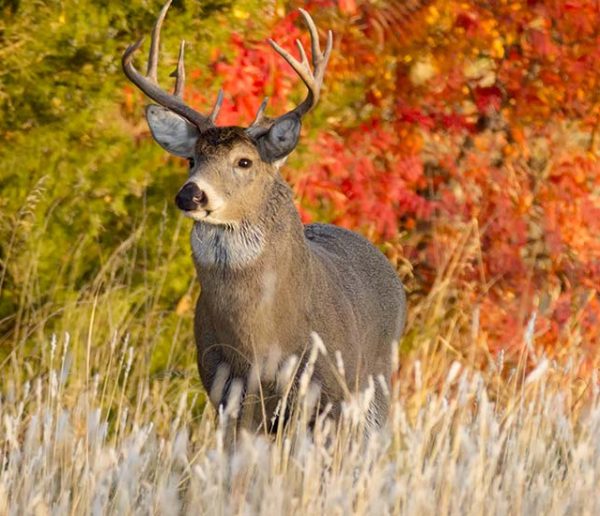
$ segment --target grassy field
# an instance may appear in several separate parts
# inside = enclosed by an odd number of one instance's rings
[[[191,322],[183,316],[167,358],[169,367],[156,373],[149,362],[156,333],[163,331],[160,313],[154,312],[150,301],[138,316],[143,322],[135,333],[119,334],[119,297],[128,295],[122,284],[113,279],[103,289],[66,307],[61,319],[74,328],[55,335],[26,337],[2,363],[2,395],[0,399],[0,514],[182,514],[597,514],[600,509],[600,401],[597,378],[585,381],[577,376],[577,362],[557,363],[534,351],[535,314],[527,326],[519,364],[503,364],[502,355],[481,367],[485,354],[475,314],[443,312],[453,294],[451,259],[445,273],[430,294],[411,307],[407,340],[413,343],[400,353],[399,370],[391,393],[392,411],[387,427],[365,439],[361,416],[369,393],[348,401],[339,427],[323,417],[312,434],[306,431],[306,414],[301,411],[291,425],[274,437],[241,434],[234,453],[227,453],[221,425],[230,415],[216,415],[206,402],[195,372]],[[149,300],[161,287],[158,281],[147,285]],[[300,405],[309,411],[310,389]],[[457,349],[473,349],[472,357],[458,354]],[[135,252],[135,235],[132,247],[113,263]]]

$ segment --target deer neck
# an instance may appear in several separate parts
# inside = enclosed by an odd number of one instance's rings
[[[196,222],[192,231],[191,240],[193,255],[203,287],[205,283],[223,276],[246,276],[254,274],[265,268],[280,270],[290,265],[302,269],[303,262],[307,262],[310,257],[304,237],[303,226],[293,202],[291,189],[279,176],[263,199],[262,208],[235,225],[214,225]]]
[[[210,228],[196,227],[193,233],[199,233],[200,237],[192,235],[194,255],[201,287],[200,303],[205,324],[213,329],[215,342],[228,344],[222,350],[241,371],[250,363],[241,361],[240,356],[270,359],[287,349],[298,340],[299,327],[306,318],[306,300],[310,299],[311,284],[312,255],[304,238],[303,224],[293,203],[290,188],[280,179],[268,194],[264,210],[257,219],[237,228]],[[200,244],[217,248],[200,248]]]

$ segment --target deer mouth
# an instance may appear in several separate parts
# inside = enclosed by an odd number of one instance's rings
[[[198,209],[191,211],[184,211],[183,214],[194,221],[200,223],[208,224],[214,226],[221,226],[234,227],[238,224],[234,222],[226,220],[222,220],[214,215],[217,210]]]
[[[183,211],[184,216],[188,217],[195,221],[203,221],[210,217],[214,210],[199,209],[194,210]]]

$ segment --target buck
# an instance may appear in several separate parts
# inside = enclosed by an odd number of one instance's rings
[[[313,366],[312,380],[318,388],[318,407],[329,407],[334,417],[339,415],[342,402],[351,394],[375,385],[368,417],[372,424],[381,425],[386,419],[388,403],[385,391],[391,377],[390,346],[400,338],[405,322],[405,293],[392,266],[378,249],[354,232],[329,224],[303,224],[293,202],[293,194],[279,170],[299,141],[302,117],[317,105],[334,39],[328,31],[325,49],[321,50],[317,28],[307,12],[299,9],[310,33],[312,68],[302,44],[297,40],[300,61],[270,39],[271,46],[292,67],[308,89],[305,99],[290,111],[274,119],[265,115],[266,98],[249,128],[215,126],[222,99],[222,91],[209,115],[200,114],[183,101],[184,79],[184,41],[180,47],[173,94],[159,88],[157,72],[160,32],[170,1],[162,9],[153,30],[146,76],[137,71],[132,60],[143,39],[126,49],[121,62],[126,76],[155,103],[146,107],[146,116],[153,138],[169,153],[189,160],[189,176],[175,197],[176,206],[194,221],[191,236],[192,253],[201,287],[194,322],[198,366],[202,382],[215,406],[225,405],[233,381],[243,385],[241,406],[250,405],[251,384],[259,387],[261,408],[245,424],[255,429],[273,430],[277,403],[281,395],[275,375],[290,356],[300,357],[291,381],[296,388],[315,333],[323,341],[326,353],[320,354]],[[333,365],[340,354],[344,364],[343,379]]]

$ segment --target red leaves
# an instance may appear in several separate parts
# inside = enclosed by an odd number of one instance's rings
[[[479,28],[479,22],[478,18],[475,13],[462,11],[457,15],[455,22],[455,26],[464,30],[466,37],[474,36]]]
[[[435,112],[427,113],[422,109],[411,107],[404,105],[400,105],[397,109],[397,117],[399,121],[404,122],[409,125],[416,125],[421,129],[429,131],[436,130],[446,130],[454,132],[458,132],[472,129],[473,124],[468,121],[467,117],[458,113]],[[486,110],[491,103],[492,93],[486,94],[485,98],[482,98],[482,110]]]
[[[480,112],[484,113],[497,112],[500,110],[502,101],[502,94],[500,90],[496,85],[491,87],[479,87],[474,89],[473,95],[475,103]]]
[[[398,109],[399,120],[404,122],[417,124],[420,127],[424,129],[433,129],[435,125],[435,120],[431,115],[427,115],[421,110],[417,108],[406,107]]]
[[[296,74],[273,51],[267,41],[250,41],[233,32],[230,39],[230,45],[233,50],[233,57],[230,61],[216,53],[213,60],[214,75],[223,79],[221,86],[225,93],[225,100],[218,121],[220,125],[248,125],[253,119],[264,96],[270,96],[269,108],[274,111],[286,109],[292,89],[299,83]],[[271,37],[286,48],[294,48],[296,39],[305,39],[306,35],[302,33],[294,23],[298,13],[293,13],[276,24]],[[204,80],[209,87],[213,77],[208,77]],[[193,70],[190,75],[197,78],[198,72]]]
[[[534,56],[535,55],[542,58],[556,58],[558,53],[558,48],[553,42],[550,34],[545,30],[531,29],[528,35]]]
[[[359,0],[314,0],[309,3],[316,13],[335,8],[345,16],[330,18],[336,37],[336,48],[329,67],[323,104],[308,124],[315,135],[311,141],[305,134],[296,185],[302,221],[325,220],[367,233],[373,240],[397,240],[400,231],[408,237],[401,254],[411,258],[420,291],[428,291],[436,277],[436,267],[447,254],[452,238],[438,240],[436,231],[445,228],[451,233],[476,221],[478,253],[476,263],[467,262],[457,280],[464,291],[473,292],[481,309],[481,331],[486,333],[490,350],[522,351],[523,329],[533,310],[538,310],[537,337],[548,353],[559,353],[566,329],[579,316],[586,339],[600,341],[600,300],[585,295],[600,284],[600,162],[593,152],[597,151],[600,114],[600,34],[600,14],[595,0],[558,0],[551,2],[447,2],[411,3],[409,15],[393,3],[380,9]],[[264,95],[271,95],[270,112],[284,110],[300,83],[264,41],[250,41],[235,34],[230,37],[234,52],[228,60],[216,52],[213,62],[215,74],[222,78],[226,97],[220,124],[249,123]],[[290,50],[300,34],[294,13],[274,25],[272,37]],[[206,101],[197,91],[193,102]]]
[[[298,185],[298,190],[305,193],[304,200],[316,209],[318,204],[325,207],[325,215],[336,223],[351,228],[365,228],[369,225],[374,235],[384,239],[393,237],[401,228],[401,220],[407,218],[427,219],[431,214],[433,205],[415,191],[425,186],[422,160],[417,154],[406,155],[403,150],[406,143],[402,141],[402,134],[392,126],[372,121],[346,133],[343,137],[345,144],[339,139],[328,134],[321,135],[311,150],[313,154],[321,157],[320,162],[314,164]]]

